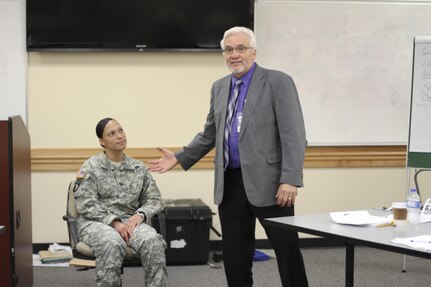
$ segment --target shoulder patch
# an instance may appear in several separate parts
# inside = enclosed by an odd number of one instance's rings
[[[81,171],[80,169],[76,175],[76,179],[83,179],[85,175],[85,170],[84,172],[81,168]]]

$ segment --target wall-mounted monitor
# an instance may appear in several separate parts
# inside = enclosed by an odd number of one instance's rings
[[[27,0],[27,51],[57,50],[132,50],[136,51],[155,50],[176,50],[193,51],[220,50],[219,43],[225,30],[234,26],[245,26],[253,29],[254,9],[254,0]]]

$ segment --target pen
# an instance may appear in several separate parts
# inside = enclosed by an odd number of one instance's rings
[[[391,222],[379,224],[375,226],[379,228],[382,227],[393,226],[394,225],[392,220]]]

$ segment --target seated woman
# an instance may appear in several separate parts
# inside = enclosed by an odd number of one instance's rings
[[[121,267],[126,250],[126,246],[130,246],[141,259],[145,275],[145,287],[155,286],[159,287],[168,286],[166,264],[163,238],[149,225],[151,217],[163,209],[163,205],[160,193],[153,178],[141,161],[131,158],[124,154],[127,144],[126,135],[121,125],[115,120],[111,118],[104,118],[97,124],[96,131],[100,145],[104,148],[103,152],[88,159],[81,168],[78,177],[82,178],[82,183],[75,193],[77,208],[80,214],[78,221],[78,229],[80,240],[92,247],[95,253],[96,261],[96,286],[121,286]]]

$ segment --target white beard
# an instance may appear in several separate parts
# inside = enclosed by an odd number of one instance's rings
[[[243,65],[239,67],[233,67],[229,65],[228,64],[228,69],[234,74],[239,74],[244,72],[246,68],[245,65]]]

